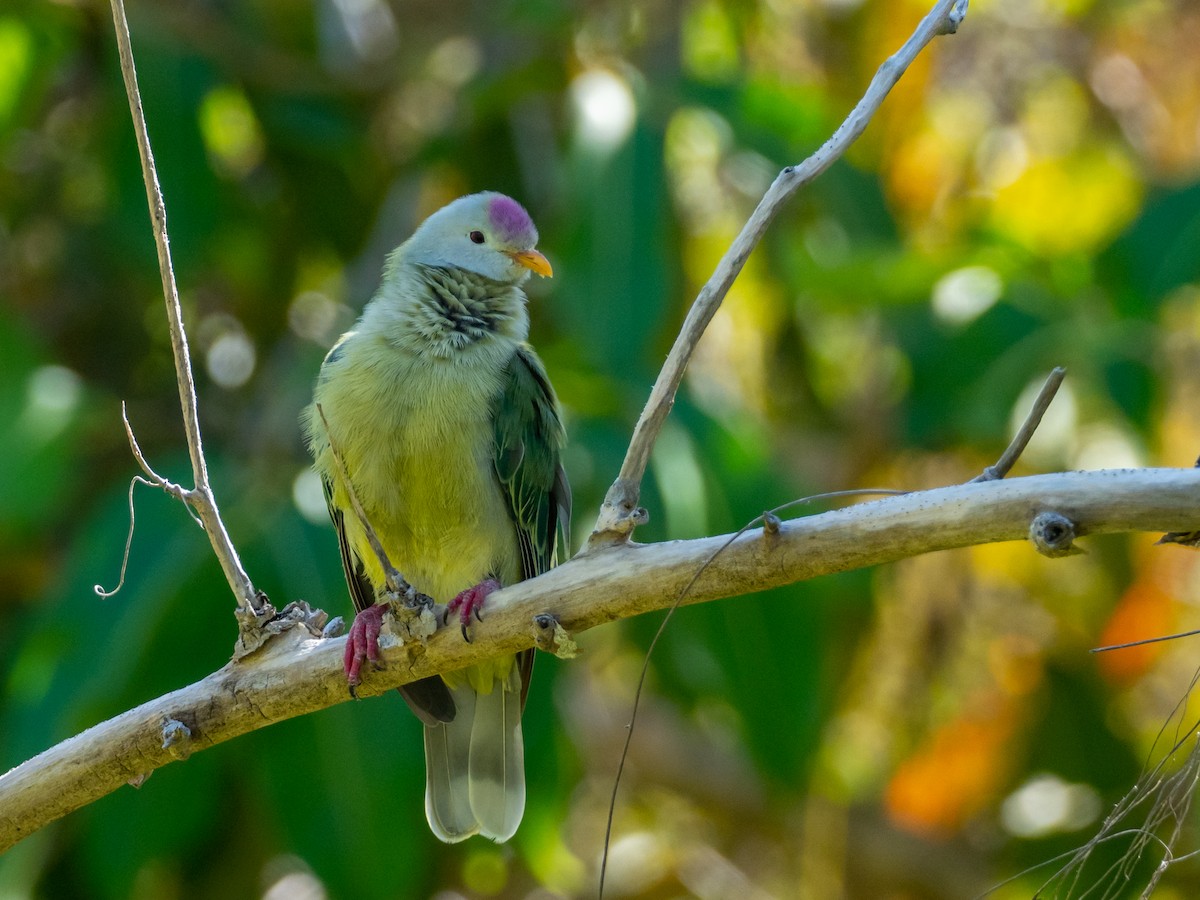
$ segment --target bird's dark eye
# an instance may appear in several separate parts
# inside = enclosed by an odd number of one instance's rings
[[[483,233],[477,230],[470,232],[469,237],[471,241],[477,244],[482,244],[485,240]]]

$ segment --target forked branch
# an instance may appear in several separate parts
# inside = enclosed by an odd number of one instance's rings
[[[170,492],[180,497],[194,510],[208,536],[237,603],[242,625],[268,617],[274,612],[264,596],[257,592],[244,569],[220,516],[210,482],[202,444],[195,387],[180,301],[173,271],[166,225],[166,209],[155,166],[140,96],[123,0],[111,0],[122,74],[130,106],[143,173],[159,263],[187,444],[193,472],[194,488]],[[151,471],[143,457],[138,461],[159,487],[166,487],[168,482]]]

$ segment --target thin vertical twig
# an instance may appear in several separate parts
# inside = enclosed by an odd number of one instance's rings
[[[245,571],[220,516],[210,482],[202,444],[195,387],[183,318],[170,253],[166,222],[166,209],[155,166],[141,101],[123,0],[111,0],[121,70],[129,102],[144,179],[163,288],[186,438],[195,484],[194,488],[182,491],[182,497],[195,511],[210,540],[241,612],[252,616],[264,613],[270,608],[265,597],[257,592]]]

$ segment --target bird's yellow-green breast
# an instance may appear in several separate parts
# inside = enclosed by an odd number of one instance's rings
[[[356,493],[390,560],[416,589],[443,603],[492,574],[506,584],[519,578],[517,544],[513,523],[493,470],[491,412],[500,388],[501,353],[482,366],[469,368],[438,360],[422,360],[394,347],[378,335],[360,332],[346,336],[315,391]],[[351,513],[344,519],[348,538],[375,585],[383,584],[383,573],[356,516]],[[316,467],[334,483],[334,505],[348,512],[350,505],[326,442]]]

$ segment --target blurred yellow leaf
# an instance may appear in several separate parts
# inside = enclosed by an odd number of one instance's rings
[[[1135,216],[1142,198],[1143,187],[1129,158],[1114,147],[1097,149],[1088,148],[1069,156],[1034,161],[1009,185],[1000,189],[990,203],[990,219],[996,229],[1034,252],[1049,255],[1060,255],[1094,250],[1115,236]]]

